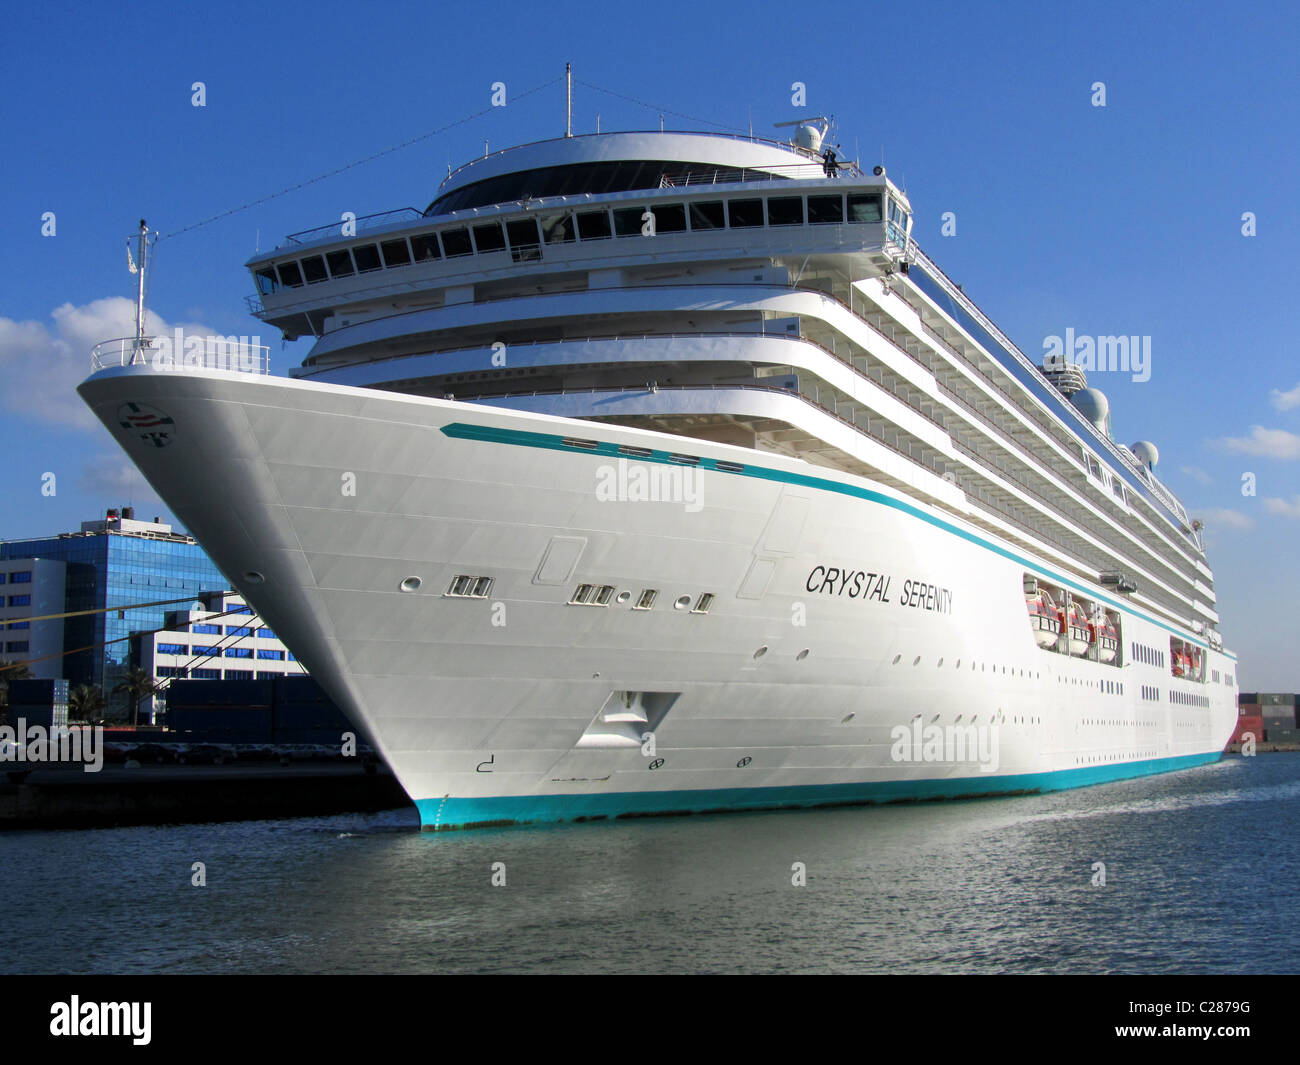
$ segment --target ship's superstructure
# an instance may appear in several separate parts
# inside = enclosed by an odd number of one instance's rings
[[[1219,639],[1212,580],[1195,523],[1154,473],[1155,447],[1113,442],[1104,398],[1069,361],[1037,368],[913,242],[909,200],[880,167],[871,175],[823,150],[824,122],[807,121],[789,144],[707,134],[651,132],[565,137],[487,155],[450,174],[427,209],[392,212],[297,235],[250,262],[262,321],[316,343],[289,380],[205,366],[109,365],[80,389],[165,499],[340,704],[369,731],[432,827],[644,813],[1035,790],[1153,772],[1218,758],[1236,717],[1235,661]],[[193,478],[204,456],[229,455],[197,491]],[[135,425],[142,416],[168,425],[161,442]],[[210,477],[225,485],[230,503],[215,507]]]

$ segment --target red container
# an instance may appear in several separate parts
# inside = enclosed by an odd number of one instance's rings
[[[1230,741],[1236,743],[1242,742],[1241,736],[1245,733],[1252,733],[1256,742],[1262,742],[1264,737],[1264,730],[1262,717],[1258,716],[1243,717],[1239,717],[1238,722]]]

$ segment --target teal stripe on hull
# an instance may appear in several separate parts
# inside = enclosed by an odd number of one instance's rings
[[[600,794],[530,795],[475,798],[428,798],[415,800],[424,830],[440,830],[518,824],[554,823],[607,818],[882,803],[964,798],[1061,790],[1184,769],[1219,761],[1222,752],[1215,752],[1034,774],[897,782],[884,782]]]
[[[808,487],[866,500],[893,508],[1041,574],[1086,596],[1138,617],[1204,649],[1210,649],[1207,642],[1185,630],[1171,626],[1133,607],[1131,603],[1117,600],[1083,586],[1068,577],[930,514],[910,504],[879,492],[826,478],[789,472],[747,463],[739,471],[718,467],[718,459],[699,458],[699,468],[732,475]],[[565,442],[568,438],[557,435],[458,422],[444,425],[440,432],[451,438],[483,441],[577,454],[625,457],[617,445],[609,442],[593,441],[596,446],[579,448]],[[674,465],[669,452],[652,449],[649,455],[636,457],[638,462]],[[1221,654],[1235,662],[1238,656],[1222,649]]]

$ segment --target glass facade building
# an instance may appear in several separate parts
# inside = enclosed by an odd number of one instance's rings
[[[47,538],[0,543],[0,560],[35,558],[60,560],[66,564],[65,611],[111,608],[103,612],[64,620],[64,652],[63,674],[72,686],[84,683],[100,686],[112,704],[120,704],[124,696],[111,694],[131,664],[131,633],[162,628],[183,603],[132,608],[132,604],[193,597],[195,609],[205,609],[200,594],[229,590],[230,583],[193,538],[173,533],[167,526],[152,526],[160,532],[108,528],[108,522],[86,522],[82,532]],[[123,526],[146,526],[150,523],[122,521]]]

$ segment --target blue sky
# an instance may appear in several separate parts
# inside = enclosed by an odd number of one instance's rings
[[[1158,443],[1161,477],[1205,523],[1225,639],[1240,654],[1243,689],[1300,689],[1291,613],[1300,585],[1300,363],[1296,350],[1300,235],[1295,176],[1300,169],[1300,17],[1294,4],[803,4],[755,2],[717,6],[666,0],[653,6],[497,4],[31,5],[6,14],[6,61],[0,68],[5,263],[0,269],[0,538],[66,531],[111,505],[133,502],[147,515],[167,512],[71,391],[88,370],[88,344],[130,332],[134,280],[126,269],[125,239],[143,215],[161,233],[149,307],[166,324],[261,336],[279,373],[306,355],[246,315],[246,257],[299,229],[399,206],[425,207],[448,169],[484,151],[563,133],[563,82],[524,97],[575,64],[574,131],[656,128],[710,128],[680,114],[763,135],[800,112],[834,114],[842,146],[907,185],[921,245],[1031,357],[1040,357],[1048,335],[1151,336],[1151,380],[1105,372],[1090,379],[1109,394],[1116,439]],[[495,81],[506,83],[508,105],[390,154],[174,237],[167,234],[357,161],[487,108]],[[791,106],[792,83],[805,83],[807,109]],[[956,235],[940,235],[942,213],[956,213]],[[192,107],[193,82],[205,83],[206,107]],[[1094,82],[1105,83],[1105,107],[1093,107]],[[42,236],[43,213],[54,212],[55,235]],[[1254,213],[1256,236],[1242,235],[1244,212]],[[53,472],[56,494],[42,495],[43,474]],[[1254,475],[1255,495],[1243,495],[1243,475]]]

